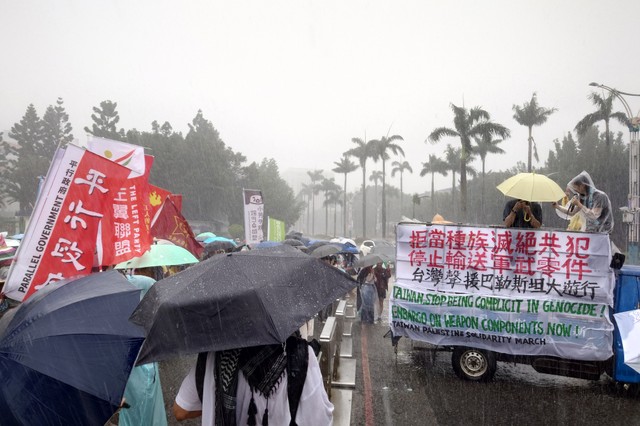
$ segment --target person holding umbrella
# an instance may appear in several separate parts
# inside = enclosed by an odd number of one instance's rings
[[[379,308],[377,321],[381,321],[381,317],[383,310],[384,301],[387,294],[388,284],[391,274],[389,267],[383,266],[383,262],[378,262],[373,269],[375,277],[375,284],[377,292],[378,298]]]
[[[523,200],[510,200],[505,205],[503,213],[503,223],[505,227],[528,228],[540,228],[542,224],[542,209],[540,204],[536,202],[531,202]]]
[[[333,406],[326,395],[317,358],[308,348],[308,343],[300,338],[291,336],[322,307],[351,290],[357,284],[348,275],[287,245],[216,256],[154,284],[136,308],[130,319],[133,324],[141,325],[146,333],[136,363],[141,364],[187,354],[199,354],[199,360],[185,379],[177,396],[174,413],[179,420],[201,416],[203,425],[236,424],[257,424],[288,425],[292,420],[301,425],[331,425]]]
[[[309,351],[307,342],[294,335],[289,338],[284,345],[266,345],[207,353],[205,358],[201,357],[185,378],[176,397],[173,410],[178,421],[202,416],[202,426],[259,424],[328,426],[333,424],[333,407],[324,388],[322,374],[314,351]],[[202,373],[197,370],[203,359],[207,360]]]
[[[505,227],[532,228],[540,228],[543,222],[542,213],[540,202],[554,202],[561,199],[565,196],[564,192],[557,183],[546,176],[534,172],[530,173],[520,173],[507,179],[499,185],[497,187],[503,194],[514,199],[506,203],[503,213],[503,223]]]

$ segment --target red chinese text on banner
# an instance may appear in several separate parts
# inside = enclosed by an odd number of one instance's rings
[[[112,265],[127,261],[135,257],[139,257],[149,249],[151,242],[150,225],[145,221],[150,214],[147,201],[149,192],[148,183],[148,178],[153,161],[153,156],[145,156],[145,173],[140,176],[127,178],[122,187],[115,191],[111,206],[111,214],[105,217],[102,224],[101,237],[101,244],[99,244],[99,265]]]
[[[152,236],[158,238],[166,239],[188,250],[195,256],[199,258],[202,252],[203,248],[197,240],[191,228],[180,212],[172,201],[170,197],[167,197],[156,219],[152,225],[151,232]]]
[[[93,263],[99,224],[103,217],[108,214],[113,192],[122,186],[129,173],[128,169],[74,145],[69,145],[64,149],[57,152],[38,199],[31,219],[18,253],[7,278],[5,289],[7,296],[17,300],[24,300],[45,284],[67,278],[90,274]]]

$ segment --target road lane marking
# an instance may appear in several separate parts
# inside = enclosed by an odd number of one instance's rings
[[[364,388],[365,421],[365,426],[374,426],[374,420],[371,381],[368,362],[367,339],[368,326],[361,327],[361,345],[362,369]]]

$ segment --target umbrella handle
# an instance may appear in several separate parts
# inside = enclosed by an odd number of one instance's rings
[[[523,218],[525,222],[530,222],[531,218],[525,211]]]

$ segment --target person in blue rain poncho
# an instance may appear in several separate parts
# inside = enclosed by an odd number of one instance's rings
[[[119,420],[119,426],[167,426],[167,420],[159,373],[158,363],[154,362],[133,367],[125,389],[124,398],[128,408],[120,409]],[[137,288],[141,289],[141,298],[156,281],[151,277],[140,275],[127,275],[129,282]]]

